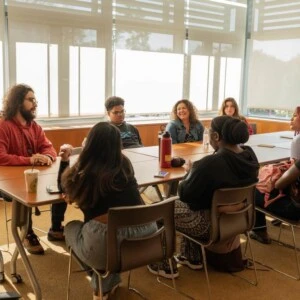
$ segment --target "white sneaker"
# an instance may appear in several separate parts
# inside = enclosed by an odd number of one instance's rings
[[[177,255],[176,257],[175,255],[175,258],[177,262],[178,263],[182,265],[185,265],[189,267],[190,269],[195,270],[199,270],[203,269],[203,265],[202,262],[198,261],[200,262],[195,262],[189,261],[186,257],[181,255]]]

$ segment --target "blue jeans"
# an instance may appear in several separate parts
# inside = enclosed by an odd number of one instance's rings
[[[101,270],[106,270],[106,263],[107,251],[106,243],[107,225],[94,220],[84,223],[81,221],[75,220],[77,221],[72,221],[67,224],[64,231],[67,246],[72,248],[77,257],[83,262],[82,268],[86,269],[84,265],[92,267]],[[147,224],[149,225],[119,229],[118,236],[118,241],[120,242],[127,237],[142,237],[151,234],[157,230],[156,224]],[[102,280],[103,293],[107,293],[117,284],[121,281],[119,274],[110,274],[109,276]],[[91,283],[94,290],[97,292],[97,276],[93,273]]]

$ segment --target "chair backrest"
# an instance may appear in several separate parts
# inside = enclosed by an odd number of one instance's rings
[[[125,207],[109,208],[108,217],[107,246],[107,271],[114,272],[122,272],[139,267],[168,258],[172,257],[175,251],[175,236],[174,213],[174,199],[170,199],[150,205],[144,205]],[[126,238],[118,242],[118,229],[126,227],[131,227],[153,223],[159,223],[157,230],[153,233],[143,237],[135,238]]]
[[[256,183],[248,186],[233,188],[225,188],[216,190],[213,195],[211,213],[211,230],[210,239],[213,243],[226,240],[239,234],[247,232],[253,228],[255,220],[255,206],[254,201],[255,189]]]

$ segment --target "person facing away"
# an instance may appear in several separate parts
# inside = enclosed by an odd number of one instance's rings
[[[291,156],[290,154],[291,159],[300,159],[300,134],[299,136],[300,130],[300,106],[299,106],[295,108],[293,115],[290,122],[290,129],[294,131],[294,137],[291,143]]]
[[[171,118],[172,120],[167,124],[166,129],[170,134],[172,139],[172,143],[174,144],[188,142],[199,141],[203,141],[203,136],[204,128],[202,124],[199,120],[197,116],[197,111],[192,102],[186,99],[183,99],[176,102],[172,109]]]
[[[257,158],[251,147],[240,145],[248,142],[249,134],[246,124],[238,119],[227,116],[218,116],[212,120],[209,135],[210,144],[215,150],[214,154],[208,155],[193,163],[187,174],[180,183],[178,191],[179,198],[175,200],[175,225],[177,229],[197,239],[205,241],[209,238],[210,226],[209,212],[211,208],[213,195],[214,191],[221,188],[244,186],[257,182],[257,178],[259,166]],[[200,246],[185,238],[181,238],[180,252],[175,258],[178,263],[189,267],[194,270],[203,268],[201,250]],[[233,262],[236,255],[241,258],[241,251],[239,237],[232,239],[219,244],[216,252],[221,253],[215,260],[223,263],[225,265],[217,267],[226,271],[233,271],[236,267]],[[151,273],[170,278],[171,274],[169,267],[164,261],[157,264],[151,264],[148,268]],[[175,276],[179,276],[177,270]]]
[[[125,111],[124,107],[125,101],[121,98],[116,96],[112,96],[107,98],[105,102],[105,106],[107,111],[107,114],[112,124],[118,127],[120,131],[121,135],[122,143],[124,149],[131,148],[142,147],[143,145],[137,128],[130,124],[125,121]]]
[[[117,127],[107,122],[100,122],[95,125],[88,134],[87,139],[82,151],[79,156],[78,160],[72,167],[68,168],[71,149],[68,145],[62,146],[60,154],[62,158],[61,163],[60,174],[62,174],[61,182],[61,186],[66,196],[65,200],[69,203],[75,203],[78,208],[81,209],[84,215],[84,221],[71,221],[65,227],[65,236],[67,245],[72,248],[82,264],[102,270],[106,269],[106,239],[108,210],[112,207],[141,205],[143,202],[140,196],[132,165],[128,158],[122,152],[122,146],[120,132]],[[122,239],[128,237],[139,237],[153,233],[157,229],[156,224],[148,224],[148,225],[131,228],[125,228],[119,231],[119,237]],[[120,284],[120,278],[119,274],[111,274],[102,281],[103,285],[103,292],[107,294]],[[92,284],[95,294],[94,299],[100,299],[96,285],[96,278],[93,274],[92,279]]]
[[[250,146],[241,146],[249,140],[249,134],[247,126],[244,121],[228,116],[218,116],[212,120],[209,135],[210,144],[215,150],[214,154],[205,157],[193,163],[191,168],[185,177],[181,182],[178,189],[179,199],[175,201],[175,226],[185,233],[202,240],[206,240],[209,236],[210,222],[206,211],[211,209],[213,195],[215,190],[222,188],[245,186],[257,182],[259,164],[256,155]],[[241,251],[240,247],[239,236],[217,245],[214,249],[210,249],[217,257],[220,252],[220,262],[223,258],[225,265],[215,266],[226,271],[234,270],[236,266],[230,264],[230,258],[232,257],[232,264],[235,256],[241,257]],[[196,244],[184,238],[181,240],[181,252],[177,258],[178,262],[189,265],[202,265],[201,248]],[[222,254],[226,253],[226,259]]]
[[[0,165],[5,166],[28,165],[38,165],[51,166],[52,162],[56,160],[56,152],[52,144],[47,138],[42,128],[34,120],[36,116],[37,103],[33,89],[29,86],[25,84],[18,84],[11,87],[4,98],[3,102],[2,119],[0,122]],[[24,241],[25,248],[32,254],[43,254],[44,250],[39,241],[32,228],[32,220],[30,215],[28,231]]]
[[[249,135],[251,135],[253,134],[253,130],[251,126],[248,122],[245,117],[239,114],[239,108],[237,103],[235,99],[231,97],[229,97],[225,99],[224,100],[219,111],[219,115],[227,115],[241,120],[245,122],[247,125],[249,133]]]

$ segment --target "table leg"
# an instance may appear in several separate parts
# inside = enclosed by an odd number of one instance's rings
[[[12,214],[11,229],[16,245],[16,249],[12,257],[11,262],[11,270],[15,272],[16,270],[16,260],[19,252],[22,259],[27,273],[34,291],[37,300],[41,300],[42,298],[41,290],[38,282],[33,270],[22,243],[24,236],[27,231],[28,227],[29,214],[31,214],[31,208],[23,205],[19,202],[13,199],[12,204]],[[22,228],[21,229],[21,233],[18,232],[18,227]]]

